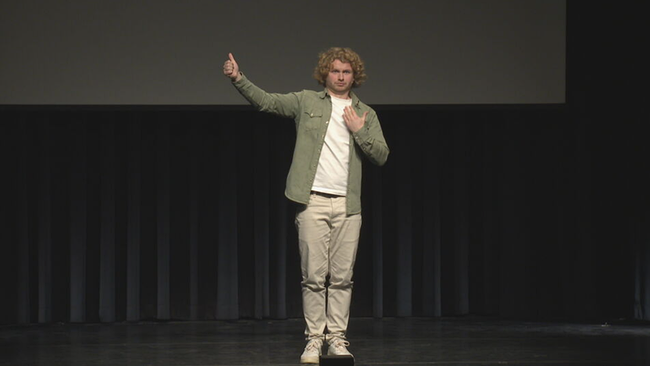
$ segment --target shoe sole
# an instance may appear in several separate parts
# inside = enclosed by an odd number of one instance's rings
[[[338,354],[331,352],[328,350],[327,355],[330,356],[349,356],[353,358],[355,357],[350,353],[349,352],[344,354]]]
[[[345,356],[354,358],[354,356],[350,353],[344,354],[340,354],[330,353],[328,352],[327,356]]]
[[[319,364],[319,357],[301,357],[300,359],[300,363],[305,364]]]

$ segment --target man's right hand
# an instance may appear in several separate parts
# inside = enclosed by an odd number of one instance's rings
[[[238,81],[241,77],[239,69],[239,67],[232,54],[233,53],[228,53],[229,59],[225,61],[224,65],[223,66],[223,71],[224,75],[228,77],[234,82]]]

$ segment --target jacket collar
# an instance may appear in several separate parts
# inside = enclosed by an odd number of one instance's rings
[[[360,100],[355,93],[351,90],[350,91],[350,96],[352,100],[352,105],[355,105],[353,106],[358,107]],[[329,97],[329,93],[327,89],[325,88],[324,90],[318,93],[318,96],[322,99]]]

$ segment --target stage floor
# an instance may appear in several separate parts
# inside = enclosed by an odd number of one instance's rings
[[[646,324],[588,324],[520,322],[478,318],[393,318],[383,319],[353,318],[350,323],[349,338],[351,343],[350,350],[355,356],[356,365],[436,365],[440,366],[487,365],[619,366],[630,365],[650,365],[650,326]],[[263,320],[183,322],[151,322],[104,324],[0,325],[0,365],[23,366],[114,366],[166,365],[189,366],[243,365],[298,365],[304,343],[302,335],[303,324],[301,319],[278,320]]]

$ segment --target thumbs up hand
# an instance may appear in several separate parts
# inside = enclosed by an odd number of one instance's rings
[[[241,77],[238,64],[237,63],[232,54],[233,53],[228,53],[229,59],[225,61],[223,67],[223,71],[224,75],[228,77],[234,82],[238,81]]]

